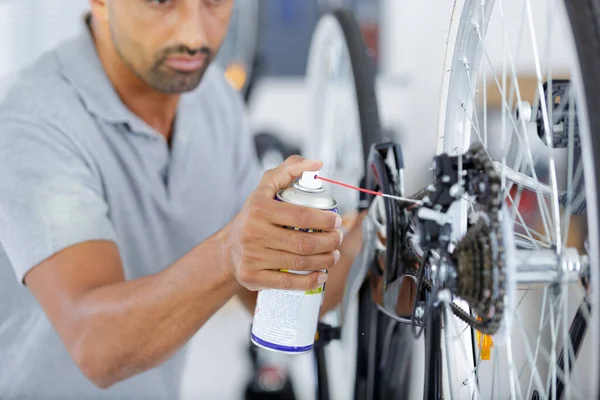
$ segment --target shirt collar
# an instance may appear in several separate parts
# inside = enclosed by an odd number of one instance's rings
[[[104,68],[98,55],[91,30],[88,25],[90,16],[86,15],[82,24],[82,31],[80,35],[66,42],[57,49],[58,57],[64,78],[69,81],[78,93],[89,112],[109,123],[116,124],[128,124],[132,132],[155,136],[161,136],[140,118],[128,109],[126,105],[122,102]]]

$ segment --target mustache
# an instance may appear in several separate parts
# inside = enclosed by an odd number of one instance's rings
[[[161,62],[166,60],[166,58],[172,55],[185,55],[194,56],[200,54],[205,55],[209,61],[213,58],[214,53],[213,50],[208,47],[204,46],[196,49],[192,49],[185,45],[178,45],[176,46],[170,47],[166,49],[162,52]]]

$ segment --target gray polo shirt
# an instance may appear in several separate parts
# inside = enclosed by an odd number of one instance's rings
[[[231,220],[258,182],[260,175],[240,96],[230,87],[217,67],[210,67],[198,89],[182,96],[177,111],[172,149],[163,137],[127,109],[117,96],[99,61],[89,32],[85,29],[82,34],[42,56],[34,65],[19,74],[0,105],[0,399],[174,399],[178,398],[184,355],[183,350],[162,366],[120,383],[105,391],[98,389],[85,378],[70,357],[40,306],[21,280],[29,270],[61,249],[90,240],[109,240],[118,244],[127,279],[135,279],[161,271]]]

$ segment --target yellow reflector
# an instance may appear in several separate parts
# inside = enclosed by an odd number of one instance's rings
[[[491,350],[494,346],[493,339],[490,335],[484,334],[477,330],[476,333],[477,337],[478,347],[480,350],[480,360],[491,360]],[[477,317],[477,320],[481,321],[481,317]]]
[[[239,91],[243,88],[246,82],[247,76],[245,69],[241,64],[236,63],[232,63],[225,71],[225,77],[234,88]]]

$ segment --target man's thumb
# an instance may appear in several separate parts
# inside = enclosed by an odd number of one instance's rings
[[[321,169],[323,165],[322,161],[308,160],[298,156],[292,156],[286,160],[283,164],[276,168],[266,172],[261,181],[261,187],[264,187],[270,197],[274,197],[279,190],[287,188],[292,183],[306,171],[317,171]]]

